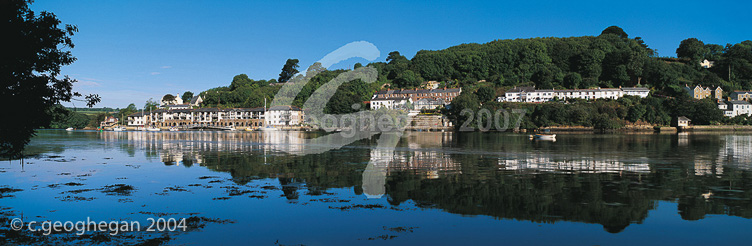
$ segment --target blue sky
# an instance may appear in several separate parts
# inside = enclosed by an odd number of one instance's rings
[[[597,35],[610,24],[620,26],[632,37],[640,36],[662,56],[674,56],[680,40],[694,36],[707,43],[727,44],[752,39],[749,12],[752,3],[745,1],[666,1],[657,3],[652,1],[439,1],[428,2],[408,1],[120,1],[82,1],[38,0],[31,6],[34,11],[52,11],[65,23],[77,25],[80,31],[74,36],[75,48],[71,51],[79,60],[63,69],[63,73],[81,81],[73,88],[84,93],[99,93],[103,101],[97,106],[122,107],[134,102],[140,109],[148,98],[156,99],[168,93],[197,92],[219,86],[228,85],[234,75],[244,73],[255,79],[276,79],[287,58],[299,58],[302,67],[306,67],[337,48],[354,41],[366,41],[374,44],[380,51],[379,61],[383,61],[388,53],[395,50],[410,58],[420,49],[437,50],[464,43],[483,43],[498,39]],[[333,68],[350,67],[357,62],[368,63],[361,59],[350,59],[334,65]]]

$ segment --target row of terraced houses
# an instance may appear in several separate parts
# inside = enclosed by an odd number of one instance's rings
[[[199,125],[205,125],[225,127],[245,127],[256,128],[269,125],[274,126],[300,126],[303,122],[303,111],[299,108],[292,106],[274,106],[266,110],[262,107],[254,108],[229,108],[225,109],[215,108],[199,108],[195,109],[175,108],[171,108],[167,107],[149,112],[140,112],[127,116],[128,126],[139,127],[147,126],[164,127],[175,127]]]
[[[505,92],[504,96],[496,98],[498,102],[514,102],[537,103],[552,101],[557,99],[561,100],[574,99],[595,100],[602,99],[617,99],[626,96],[638,96],[643,98],[648,96],[650,91],[648,88],[637,87],[613,88],[578,89],[566,89],[562,90],[550,89],[536,89],[533,87],[515,87]]]

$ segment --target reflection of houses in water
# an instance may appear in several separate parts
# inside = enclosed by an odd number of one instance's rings
[[[689,133],[687,132],[681,132],[677,134],[678,140],[677,139],[678,146],[688,146],[689,142]]]
[[[720,146],[719,150],[717,163],[722,163],[724,165],[744,170],[752,170],[752,135],[728,135],[722,137],[723,144]]]
[[[608,159],[590,159],[568,160],[556,160],[545,156],[538,155],[525,158],[508,160],[504,159],[499,159],[499,170],[528,170],[550,172],[567,172],[590,173],[607,173],[630,172],[645,173],[650,172],[650,166],[646,163],[626,163],[618,160]]]
[[[120,141],[128,144],[122,148],[144,149],[147,155],[159,156],[160,160],[166,164],[172,164],[179,165],[188,161],[192,164],[198,164],[202,158],[201,153],[222,151],[239,152],[264,151],[302,151],[303,147],[301,142],[303,132],[290,131],[268,132],[230,132],[208,131],[167,132],[128,131],[130,132],[103,132],[99,134],[100,138],[111,142]]]
[[[433,179],[439,178],[439,174],[459,173],[459,165],[455,162],[447,155],[442,152],[434,151],[412,151],[395,155],[389,163],[388,169],[388,173],[395,172],[402,172],[410,170],[426,178]]]
[[[451,142],[452,138],[452,133],[442,133],[438,132],[432,133],[427,132],[423,134],[411,134],[406,136],[409,149],[422,149],[425,151],[396,151],[392,146],[396,146],[398,142],[402,139],[402,134],[392,133],[382,133],[379,137],[378,141],[380,146],[391,146],[389,147],[376,147],[371,150],[369,163],[363,173],[362,186],[364,194],[370,198],[379,198],[385,194],[385,184],[387,175],[389,172],[414,170],[417,174],[421,174],[427,178],[438,178],[441,173],[450,170],[454,171],[458,169],[457,165],[446,155],[440,150],[433,151],[429,148],[437,148],[443,147],[445,143]]]
[[[717,165],[713,163],[709,160],[700,158],[696,158],[694,161],[694,172],[696,176],[711,175],[715,174],[719,175],[723,174],[723,165]]]

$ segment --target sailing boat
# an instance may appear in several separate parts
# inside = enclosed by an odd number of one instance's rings
[[[264,127],[260,128],[261,131],[277,131],[280,130],[268,124],[269,121],[267,121],[267,112],[266,97],[264,100]]]

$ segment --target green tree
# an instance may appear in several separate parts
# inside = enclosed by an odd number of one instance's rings
[[[156,110],[159,105],[160,104],[152,99],[154,98],[151,98],[147,100],[145,104],[144,109],[146,111],[152,110]]]
[[[249,87],[254,82],[245,74],[241,74],[234,76],[230,85],[229,89],[232,90],[236,90],[241,87]]]
[[[582,78],[580,74],[575,72],[569,72],[564,78],[564,87],[570,89],[576,89],[581,88],[580,86],[582,83]]]
[[[636,105],[634,106],[629,108],[629,110],[627,114],[627,120],[631,121],[632,122],[636,122],[642,118],[645,114],[647,111],[647,107],[644,105]]]
[[[608,114],[604,113],[599,113],[601,114],[596,114],[593,118],[593,122],[592,124],[595,129],[603,131],[604,130],[609,130],[616,129],[622,127],[621,123],[620,123],[616,120],[612,119]]]
[[[422,78],[411,70],[407,70],[400,74],[394,79],[394,83],[397,87],[404,88],[412,88],[420,86],[421,82],[422,82]]]
[[[0,121],[0,157],[20,157],[26,145],[35,134],[35,129],[48,126],[51,121],[50,108],[62,102],[69,102],[73,100],[85,101],[89,108],[100,101],[99,95],[88,95],[83,99],[76,99],[82,94],[72,91],[74,80],[66,76],[60,77],[61,67],[73,63],[75,59],[70,52],[64,49],[74,47],[71,37],[77,30],[76,26],[68,25],[60,27],[61,22],[53,13],[43,12],[36,14],[29,7],[31,1],[23,0],[0,0],[0,29],[3,33],[2,64],[0,64],[0,105],[6,105],[3,115],[4,120]]]
[[[181,98],[182,99],[184,103],[189,103],[190,101],[194,96],[193,92],[189,91],[185,91],[187,92],[184,92]]]
[[[122,109],[118,112],[119,122],[119,124],[124,125],[127,123],[126,120],[127,116],[137,112],[138,110],[135,104],[134,103],[130,103],[126,108]]]
[[[165,94],[167,95],[163,96],[162,101],[166,102],[170,102],[175,100],[177,98],[174,95],[170,94]]]
[[[682,41],[679,46],[676,50],[677,57],[682,58],[686,58],[691,60],[695,62],[701,61],[708,52],[709,54],[709,48],[705,46],[703,42],[695,38],[689,38]]]
[[[613,34],[619,36],[620,38],[627,39],[628,37],[627,33],[621,28],[617,26],[610,26],[608,27],[602,31],[601,35],[609,34]]]
[[[464,89],[463,92],[452,101],[448,111],[449,118],[453,120],[456,127],[459,127],[467,121],[468,121],[470,116],[467,113],[463,114],[463,110],[468,109],[473,114],[475,114],[480,106],[480,102],[477,95],[474,93],[469,93]],[[469,126],[475,126],[475,122],[470,122]]]
[[[476,92],[477,96],[481,103],[482,102],[488,102],[492,101],[496,98],[496,94],[495,90],[491,87],[480,87]]]
[[[298,65],[299,61],[298,59],[287,59],[286,63],[285,64],[282,69],[281,73],[279,75],[278,82],[280,83],[284,83],[290,80],[293,76],[299,72],[297,69],[300,66]]]

